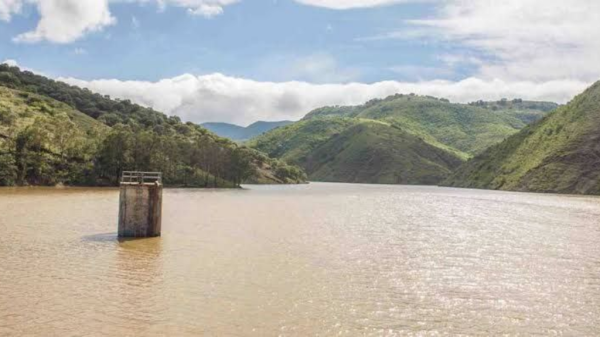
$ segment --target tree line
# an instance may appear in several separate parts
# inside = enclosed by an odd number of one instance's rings
[[[6,65],[0,65],[0,86],[18,90],[28,97],[23,98],[29,113],[34,112],[33,122],[23,127],[19,121],[25,114],[16,114],[8,109],[0,110],[0,125],[5,125],[7,131],[0,134],[0,185],[7,185],[113,185],[117,184],[122,170],[162,171],[166,186],[235,187],[244,182],[275,182],[292,183],[304,181],[306,177],[301,169],[268,157],[259,152],[215,135],[194,123],[184,123],[177,117],[171,117],[125,100],[117,100],[76,87]],[[96,120],[101,127],[82,126],[83,122],[51,103],[43,102],[45,97],[49,97],[79,111]]]

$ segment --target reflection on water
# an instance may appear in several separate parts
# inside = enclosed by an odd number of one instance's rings
[[[470,335],[531,334],[597,335],[600,317],[600,198],[447,189],[422,187],[314,184],[307,186],[252,187],[246,190],[221,191],[165,190],[162,239],[117,240],[118,191],[113,189],[0,189],[0,336],[140,335],[147,336],[178,335],[392,335],[449,333]]]
[[[82,237],[82,240],[92,242],[112,242],[120,240],[127,239],[128,238],[118,238],[117,233],[118,232],[113,232],[109,233],[104,233],[98,234],[86,235]]]

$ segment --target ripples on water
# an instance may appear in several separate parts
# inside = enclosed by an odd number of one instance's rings
[[[600,335],[600,198],[526,194],[419,187],[313,184],[309,186],[252,187],[237,191],[165,190],[162,239],[117,241],[116,234],[118,191],[91,189],[0,189],[0,336],[159,335],[398,335],[463,334],[468,335],[531,334]]]

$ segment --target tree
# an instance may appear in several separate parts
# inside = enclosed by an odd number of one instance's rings
[[[248,148],[242,147],[237,147],[232,153],[230,166],[229,170],[230,176],[228,180],[233,181],[234,185],[238,186],[253,175],[254,168],[251,163],[251,153]]]
[[[121,125],[117,125],[111,131],[104,140],[100,146],[96,159],[96,170],[100,179],[105,179],[111,184],[118,184],[121,173],[133,164],[132,150],[133,134],[128,127]]]
[[[33,124],[25,128],[16,134],[14,153],[14,159],[17,170],[17,184],[22,185],[26,184],[45,185],[53,184],[52,173],[52,167],[49,162],[46,145],[49,141],[49,132],[45,125],[47,121],[47,117],[37,117]]]
[[[8,184],[12,180],[21,184],[53,184],[57,183],[76,184],[117,184],[122,171],[126,169],[155,170],[164,172],[165,184],[213,187],[238,185],[251,174],[257,174],[257,162],[260,166],[271,167],[273,160],[253,150],[240,147],[228,140],[221,138],[190,122],[184,123],[176,116],[169,117],[150,108],[143,107],[126,100],[114,100],[102,95],[6,65],[0,65],[0,85],[19,90],[18,103],[26,105],[25,111],[19,114],[0,110],[0,124],[9,125],[14,134],[1,136],[10,138],[11,143],[5,142],[5,151],[0,150],[2,170],[7,172],[6,178],[0,177],[0,184]],[[30,117],[37,117],[33,125],[29,125]],[[98,122],[107,125],[106,129],[97,127]],[[98,121],[93,121],[73,110],[78,111]],[[65,103],[59,104],[49,98]]]
[[[17,180],[17,168],[16,163],[14,159],[14,155],[10,152],[13,147],[12,145],[13,141],[9,139],[4,141],[0,140],[0,186],[12,186],[16,184]]]

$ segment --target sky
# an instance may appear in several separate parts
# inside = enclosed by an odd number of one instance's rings
[[[117,98],[127,99],[192,122],[228,122],[244,125],[260,120],[296,120],[315,108],[327,105],[352,105],[398,93],[413,93],[437,96],[464,103],[481,99],[520,98],[566,103],[600,77],[600,0],[201,0],[0,0],[0,61]]]

